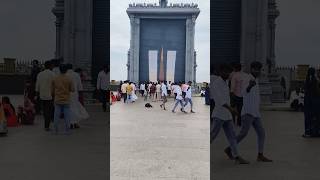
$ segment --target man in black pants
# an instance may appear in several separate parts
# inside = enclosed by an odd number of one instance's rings
[[[37,97],[41,100],[43,110],[43,114],[45,121],[45,130],[48,131],[50,130],[50,122],[53,121],[54,115],[54,106],[52,94],[52,83],[55,76],[54,72],[52,72],[52,62],[50,61],[46,61],[45,64],[45,70],[41,72],[37,75],[36,86],[35,90],[36,90]]]
[[[110,70],[108,65],[105,65],[101,71],[99,72],[97,82],[97,88],[100,93],[101,102],[102,102],[103,111],[106,112],[107,108],[107,102],[111,102],[107,100],[110,98],[110,94],[108,94],[109,76],[109,74]]]

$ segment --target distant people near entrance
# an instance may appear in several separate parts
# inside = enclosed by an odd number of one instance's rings
[[[140,84],[140,92],[142,98],[144,96],[145,88],[145,83],[144,82]]]
[[[241,112],[243,104],[243,98],[242,94],[243,86],[244,81],[247,79],[247,74],[242,71],[242,65],[239,63],[234,63],[233,66],[233,72],[230,76],[231,82],[230,86],[231,96],[231,106],[235,108],[238,112],[238,114],[241,114]],[[236,117],[233,117],[234,123],[236,120],[236,123],[240,128],[241,124],[241,117],[240,115]]]
[[[303,111],[304,107],[304,94],[301,89],[302,88],[298,87],[294,90],[296,91],[292,91],[290,97],[290,106],[292,110],[297,111]]]
[[[50,124],[53,120],[54,114],[54,107],[52,87],[52,83],[54,78],[55,78],[56,74],[51,70],[53,66],[52,61],[46,61],[45,64],[45,70],[39,73],[37,77],[36,83],[36,87],[35,89],[37,93],[37,95],[41,101],[42,108],[43,112],[44,122],[45,120],[44,127],[47,132],[48,131],[50,130]],[[27,95],[24,96],[28,97]]]
[[[305,85],[304,109],[305,123],[305,131],[303,135],[303,137],[307,138],[310,137],[320,137],[320,113],[319,109],[320,105],[320,89],[319,72],[317,75],[315,68],[309,68],[306,78]]]
[[[65,134],[70,134],[70,106],[71,94],[75,91],[73,83],[71,79],[66,74],[68,69],[66,65],[60,65],[60,75],[57,75],[54,79],[52,85],[52,91],[54,95],[55,110],[54,111],[54,134],[58,134],[59,130],[58,129],[58,124],[61,117],[62,112],[63,114],[63,118],[65,122]]]
[[[172,87],[172,83],[170,80],[167,85],[167,90],[168,88],[167,93],[170,98],[172,90],[172,89],[171,85]]]
[[[97,89],[99,92],[100,96],[100,100],[102,104],[102,108],[105,113],[107,110],[107,102],[110,102],[109,97],[110,99],[110,92],[108,92],[109,81],[110,77],[110,70],[108,65],[105,65],[101,71],[99,72],[97,80]]]
[[[160,101],[161,97],[161,84],[160,83],[156,83],[156,101]]]
[[[162,108],[165,110],[166,110],[166,106],[165,105],[167,101],[168,92],[167,89],[167,85],[163,82],[161,82],[161,94],[162,100],[163,100],[161,105],[159,106]]]

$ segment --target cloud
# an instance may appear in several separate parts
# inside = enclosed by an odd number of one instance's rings
[[[158,3],[158,0],[123,0],[119,1],[115,0],[111,0],[110,17],[111,33],[110,41],[111,73],[111,79],[120,80],[126,79],[127,77],[126,62],[127,64],[127,53],[130,46],[130,22],[126,12],[127,7],[131,3]],[[201,12],[196,22],[195,43],[195,48],[197,52],[197,62],[198,66],[197,71],[197,80],[200,82],[205,81],[209,81],[210,67],[210,0],[169,0],[169,3],[198,3]]]

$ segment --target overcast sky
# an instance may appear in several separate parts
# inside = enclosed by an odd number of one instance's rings
[[[0,60],[4,57],[11,57],[21,59],[26,59],[26,60],[35,58],[43,60],[54,58],[55,44],[55,18],[51,11],[54,5],[54,0],[0,0]]]
[[[4,57],[15,57],[21,59],[31,59],[35,58],[42,59],[48,59],[54,57],[55,45],[55,27],[54,23],[55,19],[51,11],[54,4],[54,0],[0,0],[0,60]],[[301,63],[319,64],[320,60],[320,13],[319,9],[320,5],[320,0],[277,0],[281,14],[277,21],[276,48],[276,56],[278,65],[293,65]],[[122,78],[126,78],[126,69],[127,53],[129,46],[129,21],[125,11],[130,2],[146,2],[142,0],[111,0],[111,42],[112,48],[111,54],[112,78],[117,79]],[[169,2],[198,2],[201,12],[196,25],[196,49],[198,52],[198,81],[206,80],[209,73],[209,34],[209,0],[169,0]],[[158,2],[158,0],[148,0],[148,2]],[[118,77],[117,72],[121,72]]]
[[[127,79],[127,71],[126,67],[127,59],[127,53],[130,46],[130,22],[126,10],[129,4],[134,2],[137,3],[157,3],[158,5],[159,0],[111,0],[111,10],[110,14],[111,28],[111,40],[110,44],[111,50],[111,79],[120,80]],[[210,0],[169,0],[169,3],[181,2],[186,3],[197,3],[201,11],[196,22],[195,39],[195,48],[197,52],[197,62],[198,66],[197,71],[197,82],[209,81],[210,67],[210,17]]]

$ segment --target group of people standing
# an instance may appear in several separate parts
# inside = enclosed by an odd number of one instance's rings
[[[153,102],[161,101],[160,107],[166,110],[167,97],[173,96],[174,94],[175,104],[171,112],[175,113],[176,108],[180,103],[181,107],[180,110],[185,113],[188,113],[183,109],[190,103],[191,107],[190,113],[194,113],[193,109],[192,92],[192,82],[190,81],[187,83],[182,82],[178,83],[174,83],[170,81],[169,82],[165,81],[155,82],[143,82],[139,84],[139,86],[132,82],[126,81],[120,83],[120,87],[121,97],[123,97],[124,103],[135,102],[138,98],[136,94],[139,92],[141,97],[143,97],[145,101],[151,100]]]
[[[70,135],[70,129],[75,129],[80,128],[79,123],[80,120],[90,118],[87,112],[83,106],[82,95],[83,89],[82,82],[80,74],[74,71],[72,64],[60,64],[61,60],[54,59],[56,60],[46,61],[44,65],[45,69],[38,74],[36,81],[35,90],[36,94],[35,99],[40,99],[41,105],[43,112],[44,122],[44,127],[46,131],[50,131],[50,125],[52,121],[54,125],[54,133],[58,134],[58,125],[60,119],[64,119],[65,123],[65,133]]]
[[[238,145],[247,135],[251,126],[255,129],[258,141],[258,150],[257,161],[262,162],[271,162],[273,161],[264,156],[264,152],[265,132],[261,118],[260,109],[260,96],[259,83],[258,79],[261,73],[262,65],[260,62],[252,62],[250,68],[250,72],[249,74],[242,72],[241,64],[237,63],[232,66],[228,64],[222,64],[220,66],[212,77],[211,82],[211,90],[210,95],[211,95],[213,111],[212,110],[211,142],[216,138],[222,128],[223,128],[230,146],[225,149],[224,151],[231,160],[235,160],[236,163],[241,164],[247,164],[250,162],[240,157],[238,149]],[[241,127],[240,133],[236,135],[234,126],[235,124]]]

